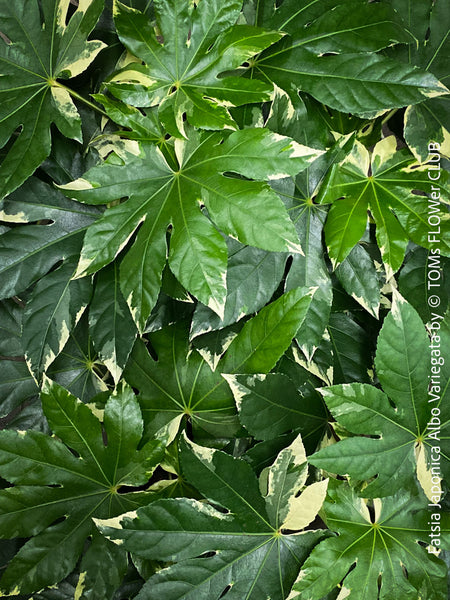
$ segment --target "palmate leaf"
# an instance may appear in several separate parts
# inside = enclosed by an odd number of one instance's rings
[[[410,487],[415,472],[428,497],[440,503],[440,484],[430,479],[430,462],[436,459],[436,453],[430,449],[441,441],[440,469],[444,478],[449,475],[449,462],[448,431],[450,413],[444,399],[448,396],[448,368],[439,366],[448,350],[444,345],[436,350],[432,358],[439,372],[429,390],[430,363],[425,358],[430,356],[430,343],[421,319],[415,311],[400,295],[396,293],[392,310],[385,320],[378,339],[375,365],[378,377],[384,391],[366,384],[358,383],[338,385],[319,390],[335,419],[353,434],[359,434],[367,437],[356,436],[341,441],[318,452],[310,458],[310,463],[334,473],[345,474],[360,480],[367,480],[377,476],[364,490],[365,497],[380,497],[392,494],[400,488]],[[439,336],[440,329],[447,332],[448,324],[442,324],[442,317],[434,314],[433,331]],[[432,408],[437,408],[439,416],[432,421]],[[447,343],[448,335],[441,339]]]
[[[442,95],[448,92],[447,88],[430,73],[380,55],[375,52],[392,44],[413,42],[413,36],[404,29],[401,18],[387,3],[369,3],[364,0],[340,2],[336,0],[319,1],[300,0],[285,0],[278,8],[269,0],[261,0],[260,24],[269,24],[291,34],[264,52],[251,65],[252,71],[257,78],[266,77],[291,94],[296,94],[298,89],[307,92],[323,103],[338,110],[370,118],[385,109],[416,104],[428,98]]]
[[[213,372],[207,363],[196,350],[189,351],[188,329],[186,324],[177,324],[148,335],[157,360],[151,357],[143,341],[138,340],[133,350],[124,373],[126,381],[140,392],[138,397],[146,426],[146,435],[160,437],[172,428],[171,439],[176,434],[182,417],[187,418],[191,421],[196,439],[207,431],[208,436],[227,437],[232,436],[238,428],[233,398],[219,372]]]
[[[114,9],[115,23],[119,37],[128,50],[146,64],[133,62],[112,78],[107,87],[114,95],[131,105],[144,107],[159,105],[159,116],[168,132],[174,136],[186,135],[183,118],[184,114],[191,125],[207,129],[238,129],[227,107],[269,100],[272,87],[265,82],[253,81],[237,77],[217,78],[220,73],[235,68],[282,37],[282,33],[265,31],[259,28],[236,24],[243,0],[203,0],[198,5],[180,0],[155,0],[156,28],[147,17],[115,0]]]
[[[4,37],[0,41],[0,66],[2,74],[0,81],[0,147],[3,147],[16,129],[22,127],[21,132],[0,167],[0,198],[6,196],[24,182],[49,155],[51,146],[50,126],[54,122],[63,135],[81,141],[81,119],[67,89],[56,81],[60,78],[65,79],[76,76],[85,70],[105,45],[99,41],[85,41],[94,27],[103,8],[103,0],[85,0],[79,6],[66,25],[66,19],[69,7],[69,0],[43,0],[42,4],[35,0],[19,0],[12,2],[0,0],[0,26]]]
[[[140,391],[139,397],[148,435],[173,438],[177,431],[183,415],[191,420],[196,439],[200,436],[228,437],[236,432],[238,425],[233,397],[221,373],[266,373],[271,370],[287,348],[304,319],[311,301],[311,293],[304,289],[297,289],[286,294],[260,311],[257,315],[247,322],[228,347],[217,369],[213,371],[207,361],[194,349],[188,350],[188,327],[181,324],[165,328],[148,336],[157,356],[157,360],[151,357],[143,342],[136,343],[124,373],[129,384]]]
[[[330,258],[335,266],[342,262],[361,238],[367,227],[367,209],[371,212],[377,227],[376,235],[379,248],[388,273],[396,272],[402,264],[409,239],[426,248],[434,247],[429,240],[430,225],[428,221],[428,213],[435,215],[434,220],[442,219],[441,253],[447,256],[450,252],[450,239],[447,232],[448,213],[444,212],[439,200],[429,199],[425,196],[432,193],[427,164],[419,165],[406,149],[396,151],[396,140],[393,135],[378,142],[371,154],[357,141],[351,154],[338,166],[333,167],[329,177],[321,189],[319,203],[332,203],[325,227],[325,237]],[[433,195],[443,201],[449,200],[445,185],[447,180],[446,173],[442,171],[442,177],[433,184],[436,190]]]
[[[187,499],[167,500],[158,501],[138,511],[134,519],[125,516],[119,521],[99,523],[102,532],[111,539],[120,541],[123,547],[144,558],[157,558],[176,563],[150,578],[136,597],[140,600],[155,600],[163,597],[167,600],[208,600],[219,597],[225,592],[230,600],[278,598],[284,600],[288,595],[299,568],[309,551],[323,535],[323,531],[302,531],[315,517],[324,499],[328,481],[311,484],[298,496],[306,481],[307,473],[306,457],[300,437],[279,454],[273,465],[262,473],[259,482],[248,464],[227,454],[184,441],[182,445],[181,458],[184,474],[209,500],[227,509],[225,514],[205,503]]]
[[[123,384],[112,394],[105,407],[104,423],[108,444],[104,446],[101,423],[90,409],[57,384],[45,378],[42,394],[43,409],[51,428],[61,441],[36,431],[19,432],[7,430],[0,432],[0,475],[15,485],[0,492],[0,520],[2,537],[32,537],[20,550],[8,566],[0,582],[2,594],[28,594],[58,582],[71,572],[79,558],[87,537],[93,533],[92,517],[107,518],[138,507],[149,500],[149,494],[136,492],[118,493],[120,486],[136,486],[145,484],[163,453],[161,443],[152,440],[138,450],[143,427],[140,409],[131,389]]]
[[[96,394],[107,392],[108,388],[104,380],[104,376],[106,371],[97,355],[93,346],[89,330],[87,313],[85,312],[76,327],[70,334],[68,341],[61,352],[49,368],[47,372],[48,377],[64,387],[83,402],[88,403]]]
[[[382,500],[374,500],[374,517],[372,518],[366,502],[356,496],[349,486],[337,481],[330,481],[326,500],[323,509],[327,525],[340,535],[323,541],[314,549],[302,568],[292,594],[292,600],[320,600],[341,583],[341,597],[351,600],[389,600],[393,598],[439,600],[447,600],[446,567],[444,561],[436,557],[434,552],[428,553],[427,548],[420,545],[419,541],[429,543],[431,513],[426,510],[426,500],[416,493],[402,492]],[[431,521],[439,523],[443,542],[448,545],[448,522],[443,514],[442,520]]]
[[[192,294],[222,317],[226,298],[226,278],[227,252],[225,240],[201,211],[200,205],[206,206],[211,219],[225,234],[235,237],[242,243],[272,251],[301,251],[295,230],[281,202],[264,181],[268,178],[295,175],[323,152],[299,145],[289,139],[260,128],[236,132],[228,136],[221,133],[202,133],[191,131],[189,140],[178,140],[175,145],[179,166],[174,171],[168,164],[159,149],[149,144],[141,144],[139,156],[128,155],[124,165],[106,164],[92,169],[82,178],[63,187],[65,193],[83,202],[101,205],[125,196],[127,201],[106,210],[103,216],[86,234],[77,276],[93,273],[112,261],[142,223],[134,242],[121,264],[121,288],[136,323],[142,331],[159,294],[162,272],[166,262],[166,231],[169,225],[173,226],[170,242],[169,265],[179,282]],[[224,172],[232,172],[257,181],[224,176]]]

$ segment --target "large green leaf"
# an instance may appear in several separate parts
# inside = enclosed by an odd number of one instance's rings
[[[158,558],[176,563],[151,577],[137,596],[139,600],[151,600],[163,597],[167,600],[209,600],[224,595],[233,600],[269,598],[286,599],[300,566],[311,548],[323,535],[323,531],[301,531],[314,519],[326,493],[327,481],[311,484],[297,497],[307,478],[306,457],[301,439],[297,438],[291,446],[281,452],[271,467],[261,475],[259,484],[249,464],[221,452],[184,442],[182,449],[182,464],[185,475],[208,499],[228,509],[226,515],[206,503],[185,499],[158,501],[138,511],[134,520],[125,516],[120,522],[101,523],[101,530],[110,538],[121,542],[123,547],[144,558]]]
[[[154,145],[143,144],[138,156],[128,155],[125,165],[105,164],[90,170],[84,177],[64,187],[65,193],[87,203],[102,204],[126,196],[129,200],[107,210],[102,218],[87,232],[78,270],[79,276],[97,271],[114,259],[142,223],[133,245],[122,263],[121,287],[136,322],[142,331],[158,296],[162,271],[166,261],[166,231],[169,224],[173,226],[170,242],[169,265],[174,274],[186,289],[222,317],[226,298],[226,271],[227,249],[223,237],[201,211],[200,205],[206,206],[211,220],[226,234],[237,238],[240,242],[272,251],[301,251],[294,228],[281,202],[263,180],[267,178],[293,175],[304,168],[321,153],[261,128],[236,132],[227,137],[218,133],[201,134],[191,131],[190,140],[177,141],[175,148],[180,166],[172,170],[161,153]],[[226,170],[258,181],[250,181],[223,175]]]
[[[0,432],[0,475],[16,486],[0,491],[1,512],[0,517],[2,537],[32,537],[20,550],[8,566],[0,582],[3,594],[29,594],[60,581],[73,569],[82,551],[86,539],[93,531],[92,517],[108,518],[136,508],[149,500],[149,493],[117,493],[121,486],[135,486],[145,484],[162,454],[160,442],[152,441],[138,450],[143,427],[140,409],[131,389],[122,384],[107,402],[104,414],[104,423],[108,444],[104,446],[101,423],[90,409],[57,384],[45,379],[42,393],[42,403],[47,420],[59,440],[35,431],[24,432],[9,430]]]
[[[336,481],[331,481],[328,490],[329,495],[324,504],[325,523],[339,535],[323,541],[314,549],[302,568],[294,588],[300,595],[292,593],[292,600],[320,600],[341,583],[341,597],[351,600],[389,600],[393,598],[439,600],[447,600],[446,564],[433,553],[429,553],[419,542],[429,543],[431,513],[426,510],[426,501],[421,497],[403,491],[383,500],[376,499],[373,504],[374,512],[372,517],[366,502],[358,497],[347,485]],[[445,528],[448,543],[448,527]],[[439,523],[444,531],[444,522]]]
[[[319,451],[309,461],[315,465],[335,473],[346,474],[361,480],[368,480],[376,476],[363,491],[369,497],[390,495],[400,488],[410,486],[416,472],[420,482],[429,498],[440,501],[440,485],[432,481],[430,475],[430,465],[437,455],[431,453],[431,448],[436,445],[436,439],[441,439],[440,471],[444,475],[449,472],[449,452],[447,436],[449,421],[449,411],[444,401],[448,391],[447,367],[439,365],[447,351],[440,339],[434,341],[433,367],[439,371],[433,374],[433,384],[429,389],[430,363],[426,358],[430,356],[430,343],[421,319],[412,307],[397,294],[391,312],[386,318],[378,339],[375,363],[378,378],[384,390],[360,383],[338,385],[320,390],[336,421],[357,436],[348,438]],[[441,328],[442,316],[434,315],[432,329],[438,336]],[[433,418],[436,407],[438,415]]]
[[[19,0],[12,2],[1,0],[0,5],[1,30],[4,35],[0,41],[0,63],[2,74],[0,81],[0,146],[2,147],[20,126],[21,131],[0,167],[0,197],[4,197],[25,181],[50,153],[51,143],[50,126],[54,122],[63,135],[81,141],[81,119],[68,90],[57,79],[66,79],[77,76],[86,69],[105,44],[97,40],[85,41],[94,27],[103,8],[103,0],[87,0],[82,2],[66,24],[69,7],[69,0],[44,0],[41,4],[36,0]]]
[[[114,7],[115,23],[119,37],[128,50],[146,64],[132,62],[112,78],[107,88],[115,95],[133,106],[159,106],[159,116],[169,133],[176,136],[185,135],[184,114],[192,125],[208,129],[237,129],[227,107],[266,100],[270,98],[271,86],[266,83],[235,77],[218,78],[219,73],[236,68],[242,63],[280,39],[283,34],[278,32],[267,32],[259,28],[235,24],[240,14],[242,0],[203,0],[198,5],[179,0],[160,0],[155,2],[156,27],[142,14],[125,6],[116,0]]]
[[[33,283],[44,276],[59,262],[79,253],[86,228],[96,220],[101,213],[94,207],[86,207],[68,199],[52,187],[32,177],[24,185],[5,200],[3,209],[0,213],[0,220],[18,224],[0,236],[0,297],[7,298],[22,292]]]
[[[404,43],[413,41],[412,35],[404,30],[400,16],[386,3],[370,3],[363,1],[340,2],[336,0],[321,2],[302,0],[285,0],[279,9],[270,1],[265,1],[262,21],[276,26],[290,35],[263,53],[251,66],[257,77],[265,76],[293,95],[299,89],[305,91],[332,108],[366,117],[372,117],[382,110],[418,103],[429,97],[440,96],[448,92],[447,88],[429,73],[380,55],[373,52],[399,42]]]
[[[327,182],[322,186],[319,202],[332,203],[325,228],[325,236],[330,257],[335,266],[343,261],[365,232],[367,224],[367,212],[369,208],[377,226],[377,241],[388,273],[396,272],[402,264],[409,239],[426,248],[434,246],[430,235],[429,213],[442,220],[441,253],[447,256],[450,252],[448,230],[445,225],[449,217],[437,200],[427,198],[425,194],[431,194],[431,183],[428,177],[427,165],[418,165],[407,150],[396,151],[396,140],[392,135],[378,143],[371,154],[357,141],[352,152],[340,166],[333,167]],[[445,185],[447,179],[444,171],[435,185],[442,200],[448,198]]]

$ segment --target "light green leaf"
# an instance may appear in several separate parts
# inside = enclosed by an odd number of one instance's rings
[[[314,294],[315,289],[297,288],[284,294],[279,298],[264,308],[252,319],[246,323],[241,331],[233,340],[226,353],[221,365],[222,373],[247,373],[252,374],[269,372],[289,346],[305,318]]]
[[[129,155],[124,165],[106,164],[90,170],[83,178],[63,187],[65,193],[87,203],[100,204],[125,196],[129,200],[107,210],[102,218],[87,232],[78,269],[78,276],[94,272],[111,262],[129,240],[138,226],[143,224],[131,249],[132,255],[125,258],[127,274],[120,284],[136,324],[142,329],[156,301],[165,260],[165,240],[167,227],[172,224],[169,260],[171,270],[186,289],[222,317],[226,296],[226,247],[224,239],[202,212],[201,206],[205,205],[212,220],[222,231],[244,243],[271,251],[301,251],[294,228],[280,201],[263,181],[267,178],[291,175],[304,168],[321,153],[261,128],[236,132],[227,137],[216,133],[200,134],[192,131],[190,140],[177,142],[175,147],[179,163],[178,170],[172,170],[156,146],[143,143],[139,156]],[[259,181],[247,181],[222,175],[230,171]]]

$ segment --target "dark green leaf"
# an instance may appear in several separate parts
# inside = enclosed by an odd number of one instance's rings
[[[80,5],[66,24],[69,3],[63,0],[44,0],[41,7],[37,0],[18,0],[12,3],[7,0],[0,0],[0,18],[3,37],[0,42],[0,61],[2,76],[0,82],[0,121],[2,129],[0,136],[0,146],[4,145],[19,126],[21,131],[0,167],[0,198],[6,196],[22,184],[49,155],[51,147],[50,125],[54,122],[63,135],[81,141],[81,120],[68,89],[56,80],[78,76],[87,68],[105,44],[97,40],[85,41],[94,27],[103,8],[103,0],[88,0]]]
[[[228,513],[219,512],[208,504],[186,499],[160,501],[138,511],[135,519],[125,518],[119,523],[106,521],[101,526],[102,531],[110,538],[123,541],[124,547],[145,558],[158,557],[176,563],[150,578],[137,597],[142,600],[162,598],[166,600],[206,600],[219,597],[226,590],[229,597],[237,600],[245,597],[251,600],[267,596],[284,600],[288,595],[295,576],[309,549],[321,537],[322,532],[305,531],[295,534],[282,534],[283,527],[293,530],[303,529],[313,519],[323,501],[327,482],[311,485],[298,497],[294,496],[305,484],[307,472],[303,447],[299,438],[288,448],[281,452],[274,464],[260,479],[261,492],[256,478],[248,464],[224,453],[184,442],[182,449],[182,461],[186,477],[203,491],[205,495],[228,509]],[[204,557],[197,558],[204,553],[211,553]]]
[[[105,408],[104,424],[108,442],[105,448],[100,422],[90,409],[58,385],[45,378],[42,395],[42,401],[45,414],[53,431],[62,441],[36,431],[0,431],[0,475],[17,486],[0,491],[1,515],[1,530],[4,537],[33,537],[21,548],[4,573],[0,583],[3,593],[28,594],[60,581],[73,569],[83,548],[87,536],[93,532],[92,517],[107,518],[136,507],[150,499],[148,494],[116,493],[121,486],[145,484],[162,454],[161,444],[152,441],[138,451],[143,426],[139,407],[131,389],[123,385],[110,397]],[[74,456],[71,449],[80,457]]]

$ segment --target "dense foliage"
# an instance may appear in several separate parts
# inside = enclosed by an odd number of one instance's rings
[[[0,1],[0,596],[39,600],[405,600],[446,600],[450,542],[448,483],[450,479],[450,360],[448,162],[450,157],[449,14],[445,0],[21,0]]]

